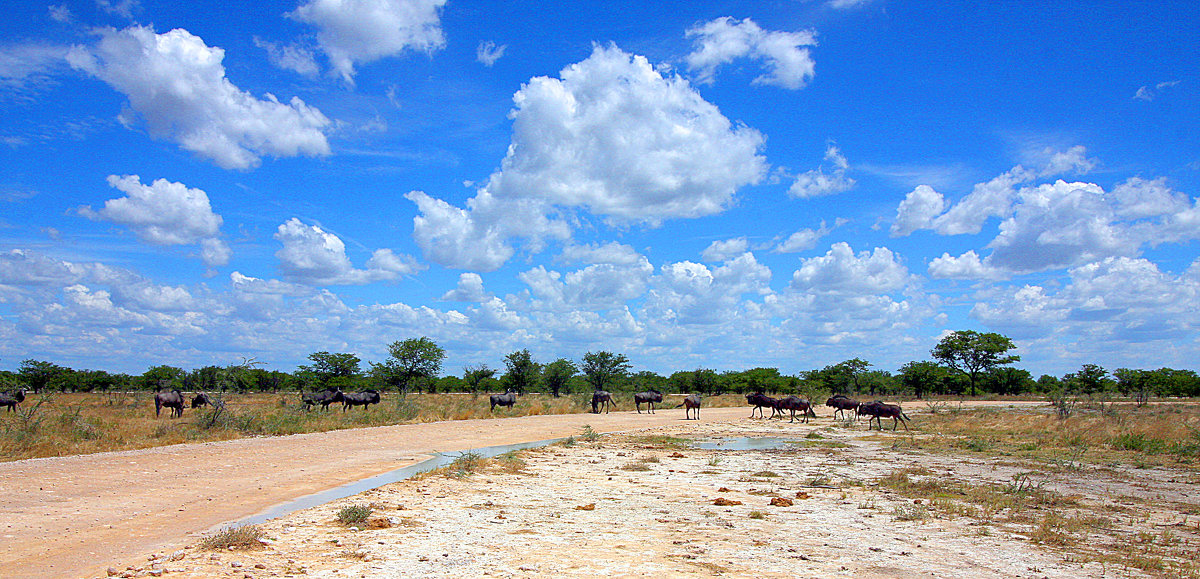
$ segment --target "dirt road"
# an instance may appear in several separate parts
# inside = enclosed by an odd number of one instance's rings
[[[4,526],[0,539],[0,573],[6,577],[77,577],[100,576],[110,561],[128,559],[148,552],[179,549],[201,533],[288,501],[412,464],[435,452],[446,452],[578,435],[585,424],[602,433],[684,424],[681,409],[652,415],[623,412],[601,415],[551,415],[467,421],[454,421],[173,446],[141,450],[0,463],[0,520]],[[747,408],[705,408],[702,423],[745,418]]]

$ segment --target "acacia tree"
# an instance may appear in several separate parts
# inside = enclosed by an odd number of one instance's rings
[[[308,357],[314,364],[308,365],[302,365],[297,369],[312,376],[318,387],[323,388],[334,386],[341,386],[360,374],[360,360],[356,355],[348,353],[331,353],[324,351],[311,353]]]
[[[969,378],[972,396],[977,395],[977,381],[979,376],[998,366],[1006,365],[1020,360],[1020,356],[1008,354],[1015,346],[1010,338],[997,333],[981,333],[970,330],[953,332],[942,338],[931,352],[933,357],[951,369],[964,374]]]
[[[946,371],[943,367],[932,361],[911,361],[900,368],[900,381],[904,388],[912,392],[919,399],[927,392],[933,392],[941,383]]]
[[[467,384],[468,391],[477,392],[481,390],[481,386],[484,381],[493,378],[496,373],[495,369],[490,368],[485,364],[481,364],[477,366],[468,365],[464,367],[463,381]]]
[[[22,362],[19,368],[18,373],[21,379],[32,389],[34,393],[38,393],[65,372],[65,368],[59,366],[50,362],[28,359]]]
[[[606,389],[628,375],[631,366],[626,356],[606,351],[589,352],[583,356],[582,370],[589,384],[596,390]]]
[[[505,358],[506,372],[502,378],[506,385],[512,388],[519,393],[524,394],[526,389],[534,385],[540,375],[540,365],[533,361],[530,353],[526,348],[509,354]]]
[[[543,372],[543,380],[547,386],[551,389],[554,397],[559,397],[561,392],[567,385],[570,380],[578,371],[576,366],[572,361],[561,358],[546,365]]]
[[[860,378],[863,374],[872,364],[859,358],[855,358],[845,361],[835,366],[848,377],[848,381],[852,386],[852,392],[857,394],[860,390]],[[870,381],[870,394],[874,396],[877,384],[876,381]]]
[[[424,379],[433,384],[433,380],[441,372],[442,362],[445,357],[445,351],[426,336],[420,338],[394,342],[388,346],[390,358],[381,363],[372,363],[372,375],[381,381],[397,388],[399,392],[405,393],[415,380]]]

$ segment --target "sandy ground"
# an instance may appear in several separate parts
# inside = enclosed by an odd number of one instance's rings
[[[0,544],[0,568],[7,577],[102,577],[109,571],[128,576],[215,577],[567,576],[926,577],[1088,577],[1141,576],[1129,569],[1086,562],[1027,540],[1027,529],[983,524],[969,518],[901,517],[915,505],[872,482],[894,470],[920,464],[936,476],[979,482],[1009,482],[1028,466],[888,450],[897,435],[868,433],[861,428],[833,428],[827,415],[809,425],[747,419],[747,408],[705,409],[702,421],[683,422],[681,409],[649,416],[625,412],[603,415],[545,416],[401,426],[0,464],[0,492],[17,499],[0,507],[6,529]],[[430,451],[449,451],[576,435],[576,444],[525,451],[523,472],[488,470],[465,477],[429,476],[397,483],[268,521],[262,549],[211,553],[193,546],[203,533],[286,500],[411,463]],[[1129,476],[1045,476],[1041,482],[1087,501],[1103,502],[1148,493],[1176,504],[1195,504],[1195,481],[1166,470]],[[662,445],[648,435],[706,439],[771,436],[810,442],[776,450],[708,450]],[[373,504],[373,519],[361,529],[337,523],[337,510],[352,504]],[[584,423],[598,432],[623,432],[587,442],[578,437]],[[1145,525],[1172,524],[1166,512],[1137,515]],[[815,444],[804,436],[816,429],[825,437]],[[716,505],[718,497],[741,504]],[[791,506],[771,505],[785,497]]]
[[[154,550],[175,549],[192,543],[199,534],[294,499],[416,463],[434,452],[458,451],[497,445],[551,439],[578,434],[585,423],[599,432],[611,432],[679,423],[682,409],[653,415],[621,412],[599,415],[560,415],[443,422],[349,430],[271,438],[254,438],[212,443],[177,445],[150,449],[0,463],[0,577],[81,577],[102,575],[111,561],[129,560]],[[723,420],[746,415],[746,408],[706,409],[702,422]]]

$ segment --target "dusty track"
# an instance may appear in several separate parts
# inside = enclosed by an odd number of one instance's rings
[[[0,520],[4,526],[0,539],[0,569],[5,577],[79,577],[103,575],[109,561],[130,559],[148,552],[177,549],[191,542],[190,537],[290,500],[412,464],[437,451],[446,452],[578,435],[584,424],[599,432],[618,432],[683,423],[681,409],[652,415],[623,412],[601,415],[555,415],[403,425],[290,436],[171,446],[151,449],[0,463]],[[747,408],[704,408],[702,423],[745,418]]]

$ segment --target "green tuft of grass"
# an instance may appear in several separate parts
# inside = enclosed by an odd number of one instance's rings
[[[369,505],[361,504],[354,504],[342,507],[337,513],[336,520],[343,525],[352,525],[364,523],[369,518],[374,509]]]

